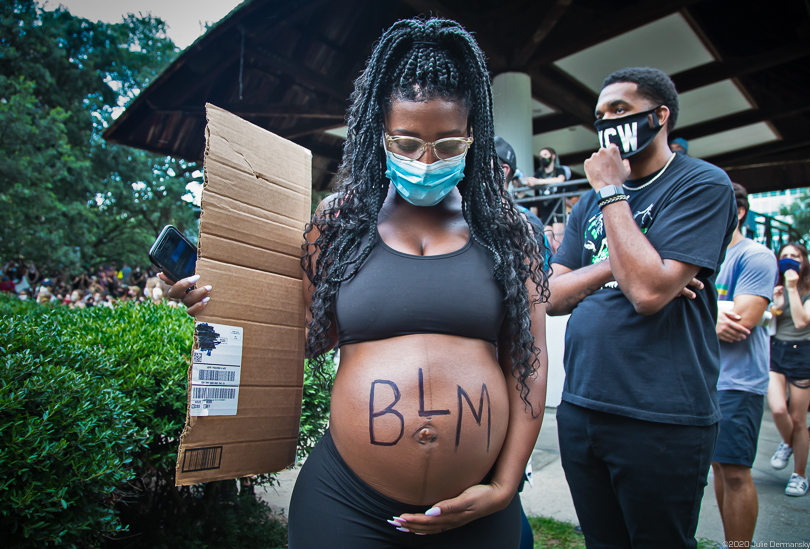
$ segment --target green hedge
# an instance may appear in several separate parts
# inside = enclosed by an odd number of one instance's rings
[[[97,307],[82,310],[36,305],[0,295],[0,539],[11,539],[14,546],[29,547],[58,546],[171,547],[262,546],[280,546],[285,535],[262,502],[237,498],[230,483],[174,487],[174,471],[178,441],[185,417],[187,372],[193,333],[193,321],[182,309],[153,304],[123,304],[115,308]],[[306,375],[301,438],[304,455],[324,431],[328,412],[328,390]],[[253,480],[260,485],[274,481],[266,475]]]
[[[121,528],[111,504],[115,497],[115,488],[131,476],[129,463],[136,447],[142,443],[144,437],[136,428],[131,408],[115,377],[115,367],[110,361],[94,353],[62,343],[53,317],[46,315],[34,327],[20,318],[4,318],[0,321],[3,361],[0,373],[0,480],[0,534],[14,546],[40,547],[49,544],[90,542],[100,533],[114,534]]]

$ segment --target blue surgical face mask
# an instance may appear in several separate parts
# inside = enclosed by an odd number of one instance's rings
[[[801,263],[791,258],[786,258],[779,259],[779,270],[783,276],[788,270],[793,270],[799,273],[801,268]]]
[[[415,206],[433,206],[441,202],[464,177],[465,161],[465,155],[428,164],[417,161],[402,160],[385,148],[387,168],[385,175],[391,180],[401,197]]]

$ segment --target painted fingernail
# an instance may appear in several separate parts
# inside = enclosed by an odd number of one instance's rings
[[[211,285],[208,285],[204,286],[204,288],[205,290],[210,292],[212,290],[212,286]]]
[[[408,522],[406,521],[408,520],[401,517],[393,517],[393,520],[404,523],[404,522]]]
[[[397,527],[401,527],[402,526],[401,523],[394,520],[387,520],[388,523]]]
[[[410,531],[408,529],[400,527],[397,527],[396,529],[403,532],[410,533]]]
[[[427,516],[439,516],[441,513],[441,509],[437,507],[433,507],[429,509],[425,512],[426,517]]]
[[[428,534],[425,533],[415,533],[415,535],[419,535],[423,536]]]
[[[187,278],[187,283],[188,281],[191,285],[192,284],[196,282],[200,279],[200,275],[194,275],[192,276]]]
[[[210,299],[210,297],[206,297],[201,300],[202,303],[207,303]]]

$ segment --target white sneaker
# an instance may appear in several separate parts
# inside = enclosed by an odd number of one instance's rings
[[[806,494],[808,489],[808,480],[795,473],[793,473],[789,481],[785,490],[785,494],[789,496],[802,496]]]
[[[780,443],[771,459],[770,463],[773,469],[779,470],[784,469],[787,465],[790,457],[793,453],[793,448],[785,443],[781,441]]]

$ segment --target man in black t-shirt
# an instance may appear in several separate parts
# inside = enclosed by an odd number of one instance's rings
[[[594,192],[586,193],[573,208],[562,244],[554,258],[549,314],[572,314],[566,329],[565,385],[557,416],[562,462],[588,547],[696,547],[694,536],[720,418],[716,388],[719,369],[719,345],[715,331],[717,291],[713,283],[736,225],[736,208],[731,184],[724,171],[700,160],[671,153],[666,139],[678,116],[678,96],[670,79],[661,71],[646,68],[617,70],[604,81],[596,109],[596,125],[601,148],[585,162],[585,172]]]

